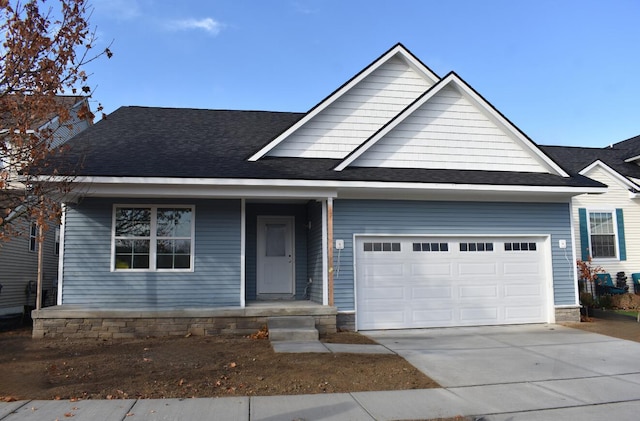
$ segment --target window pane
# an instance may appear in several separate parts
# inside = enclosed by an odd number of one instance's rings
[[[188,255],[177,255],[175,256],[174,267],[176,269],[189,269],[190,267],[190,256]]]
[[[282,256],[286,256],[286,224],[266,224],[266,245],[265,243],[266,256],[275,257]]]
[[[593,256],[591,256],[595,258],[612,257],[616,257],[615,236],[611,235],[591,235],[591,247]]]
[[[448,243],[440,243],[440,251],[444,252],[448,251]]]
[[[151,210],[146,208],[116,208],[116,226],[115,228],[116,236],[133,237],[148,237],[150,234]]]
[[[418,251],[422,251],[421,243],[413,243],[413,250],[414,252]]]
[[[137,269],[148,269],[149,267],[149,255],[147,254],[142,255],[134,254],[133,257],[133,263],[132,268]]]
[[[160,269],[169,269],[173,268],[173,255],[169,254],[159,254],[158,253],[156,262],[157,264],[157,268]]]
[[[160,208],[157,212],[157,235],[160,237],[191,237],[191,209],[176,209]]]
[[[493,243],[486,243],[485,246],[486,251],[493,251]]]
[[[597,234],[614,234],[613,223],[613,217],[611,212],[595,212],[589,214],[590,220],[590,229],[592,235]]]

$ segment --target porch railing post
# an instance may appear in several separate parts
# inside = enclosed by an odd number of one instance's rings
[[[327,247],[328,265],[329,263],[328,272],[328,304],[333,307],[334,303],[334,276],[333,247],[333,198],[329,197],[327,200]]]

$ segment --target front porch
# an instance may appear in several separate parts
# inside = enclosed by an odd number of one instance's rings
[[[98,338],[107,339],[130,338],[153,336],[169,336],[233,334],[247,335],[254,333],[267,324],[267,318],[273,316],[313,316],[316,322],[316,327],[320,334],[335,333],[337,308],[306,301],[296,301],[250,302],[244,307],[198,308],[192,309],[165,309],[153,308],[132,310],[128,309],[114,309],[110,310],[92,309],[68,305],[55,306],[33,311],[33,338],[52,338],[56,337],[75,338]]]

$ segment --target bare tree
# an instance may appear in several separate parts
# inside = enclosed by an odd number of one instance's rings
[[[56,132],[70,128],[72,117],[68,102],[60,101],[61,95],[82,95],[90,97],[93,91],[88,85],[88,74],[83,70],[88,63],[104,55],[112,57],[109,48],[96,52],[92,51],[96,31],[90,31],[88,20],[90,11],[85,0],[57,0],[47,3],[43,0],[16,1],[0,0],[0,31],[3,37],[0,53],[0,240],[19,235],[25,220],[37,222],[41,228],[39,238],[52,221],[58,221],[61,199],[70,191],[72,168],[65,168],[60,155],[64,153],[64,147],[55,146]],[[74,112],[80,120],[92,120],[94,116],[87,102]],[[43,175],[60,176],[55,183],[43,180]],[[95,112],[99,112],[103,109],[99,105]],[[60,8],[55,10],[50,4]]]

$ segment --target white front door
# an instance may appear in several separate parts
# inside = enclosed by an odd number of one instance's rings
[[[257,230],[257,294],[259,299],[274,299],[293,298],[294,292],[294,217],[265,216],[258,217]]]

